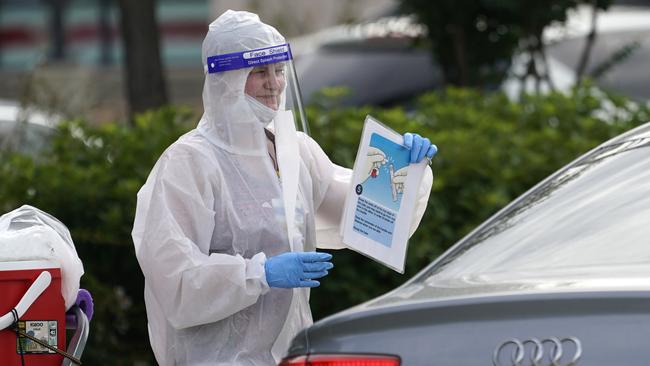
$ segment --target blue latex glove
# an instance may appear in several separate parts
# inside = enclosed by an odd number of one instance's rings
[[[265,267],[267,283],[271,287],[285,288],[306,287],[316,287],[320,285],[319,281],[313,280],[326,276],[329,269],[333,268],[333,264],[329,262],[333,256],[327,253],[311,252],[288,252],[267,259],[265,263]]]
[[[438,150],[436,145],[431,143],[428,138],[423,138],[419,135],[414,133],[408,133],[408,132],[403,135],[404,139],[404,146],[411,151],[410,159],[410,163],[420,163],[425,156],[430,159],[436,154]]]

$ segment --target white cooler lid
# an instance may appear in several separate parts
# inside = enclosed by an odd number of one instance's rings
[[[34,270],[41,269],[60,268],[59,263],[53,261],[41,260],[31,260],[29,261],[16,261],[0,262],[0,271],[19,270]]]
[[[25,205],[17,209],[0,216],[0,269],[61,268],[61,291],[66,304],[66,309],[70,308],[75,302],[79,288],[80,279],[83,273],[83,265],[78,256],[68,229],[64,224],[54,217],[32,206]],[[58,265],[29,263],[7,264],[13,262],[36,262],[44,261],[58,263]]]

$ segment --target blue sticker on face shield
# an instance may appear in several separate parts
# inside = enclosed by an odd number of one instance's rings
[[[207,57],[207,65],[208,73],[216,73],[250,67],[253,67],[286,61],[292,59],[291,50],[289,44],[285,44],[276,46],[228,54]]]

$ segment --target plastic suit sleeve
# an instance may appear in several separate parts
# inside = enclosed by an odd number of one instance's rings
[[[136,255],[145,276],[146,282],[170,324],[176,329],[210,323],[223,319],[255,303],[260,295],[269,291],[264,272],[265,254],[259,253],[249,259],[239,255],[213,254],[208,255],[210,243],[215,224],[213,207],[215,203],[211,187],[206,184],[201,169],[191,169],[192,166],[206,166],[194,160],[177,154],[172,158],[167,157],[161,159],[143,188],[138,194],[138,204],[133,235],[136,246]]]
[[[316,215],[316,233],[317,247],[321,249],[341,249],[347,247],[341,242],[340,226],[345,204],[345,199],[352,177],[352,170],[337,165],[332,162],[314,140],[301,133],[299,137],[301,153],[308,165],[313,184]],[[410,237],[417,228],[425,212],[433,181],[433,176],[430,167],[426,167],[420,187],[409,234]]]
[[[409,232],[409,237],[411,237],[414,233],[418,227],[426,209],[430,194],[432,186],[433,180],[433,174],[431,169],[428,165],[425,169],[419,188],[417,199],[414,209],[414,211]]]

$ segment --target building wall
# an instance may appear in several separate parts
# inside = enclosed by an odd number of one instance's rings
[[[65,50],[62,59],[54,59],[50,56],[53,43],[49,26],[50,10],[42,0],[0,0],[0,75],[4,87],[0,89],[0,99],[16,100],[48,109],[53,109],[64,115],[87,118],[92,121],[123,120],[126,114],[122,64],[122,47],[119,32],[119,14],[116,2],[111,0],[66,0],[63,19]],[[208,24],[227,9],[246,10],[258,13],[263,21],[275,26],[288,38],[305,34],[333,25],[381,16],[397,4],[396,0],[158,0],[157,7],[161,46],[161,56],[165,66],[168,91],[172,103],[191,106],[200,115],[202,108],[201,95],[204,77],[201,62],[201,45]],[[105,14],[109,29],[108,43],[103,46],[99,29],[101,4],[108,4]],[[104,46],[107,51],[107,61],[102,61]]]

